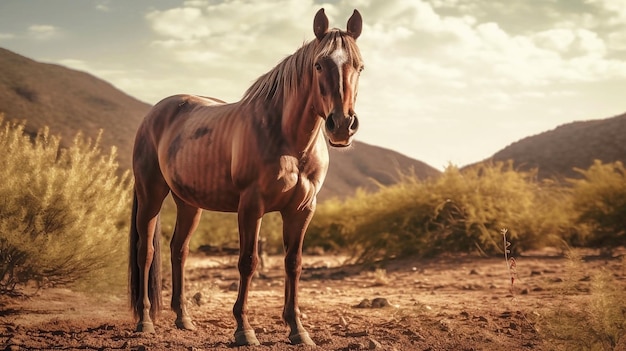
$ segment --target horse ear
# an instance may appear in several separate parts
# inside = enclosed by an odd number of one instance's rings
[[[355,40],[360,36],[362,29],[362,19],[361,15],[358,10],[355,9],[352,15],[349,19],[347,23],[347,30],[348,34],[354,38]]]
[[[329,27],[329,21],[325,13],[323,8],[321,8],[316,14],[314,19],[314,23],[313,26],[314,32],[318,40],[321,40],[328,31]]]

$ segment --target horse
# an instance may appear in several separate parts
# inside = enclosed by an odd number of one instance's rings
[[[313,25],[315,37],[255,81],[239,102],[229,103],[213,98],[190,95],[174,95],[161,100],[146,115],[137,130],[133,152],[134,190],[130,233],[129,278],[130,301],[137,332],[155,333],[154,323],[162,306],[161,295],[159,217],[162,204],[168,193],[172,196],[177,209],[175,229],[170,244],[172,272],[172,290],[171,307],[176,314],[175,324],[179,329],[192,330],[196,328],[185,305],[184,268],[189,251],[189,241],[198,224],[202,210],[237,212],[240,248],[237,267],[240,275],[238,294],[232,311],[236,322],[235,345],[260,345],[248,318],[247,299],[252,277],[258,265],[258,237],[263,214],[279,211],[283,222],[285,293],[282,317],[290,329],[288,339],[293,344],[316,345],[302,324],[298,304],[298,286],[302,269],[302,251],[305,232],[316,208],[316,197],[325,179],[329,161],[327,142],[331,147],[342,148],[350,146],[360,124],[354,109],[363,62],[356,40],[362,32],[362,17],[356,9],[347,22],[347,30],[329,29],[329,21],[322,7],[315,15]]]

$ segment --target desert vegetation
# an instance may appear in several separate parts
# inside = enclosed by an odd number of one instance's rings
[[[478,253],[486,256],[502,253],[500,228],[508,228],[512,253],[554,245],[591,246],[607,250],[623,244],[626,224],[623,219],[626,208],[626,171],[620,162],[604,164],[597,161],[587,170],[577,170],[583,177],[564,184],[554,181],[537,179],[535,171],[514,170],[512,162],[483,163],[463,170],[450,164],[440,176],[423,180],[406,173],[396,185],[382,186],[375,192],[358,191],[355,196],[344,200],[331,199],[320,204],[307,233],[305,248],[332,252],[348,252],[359,263],[409,256],[431,256],[444,253]],[[54,284],[70,283],[93,276],[92,272],[121,265],[124,254],[132,185],[129,174],[119,171],[114,148],[108,154],[101,151],[98,140],[88,140],[79,133],[68,148],[61,148],[60,139],[42,128],[36,136],[24,135],[24,124],[2,121],[0,125],[0,143],[3,149],[0,190],[0,240],[2,271],[1,288],[6,291],[26,282]],[[191,244],[192,252],[204,245],[237,247],[237,215],[206,212]],[[280,215],[273,213],[265,216],[261,234],[269,254],[282,251]],[[163,219],[166,241],[174,226],[174,209],[171,203],[164,206]]]
[[[571,272],[560,293],[565,296],[579,293],[576,282],[583,280],[591,281],[590,298],[580,309],[558,306],[531,319],[542,336],[553,341],[556,349],[569,349],[583,345],[583,349],[604,349],[615,346],[623,337],[626,327],[624,290],[609,273],[602,272],[582,276],[574,248],[579,247],[601,248],[603,254],[610,254],[614,248],[624,245],[626,204],[626,172],[622,163],[603,163],[597,160],[590,168],[576,170],[582,177],[564,183],[551,180],[538,180],[537,170],[525,171],[514,169],[512,162],[486,163],[463,169],[450,164],[441,175],[423,180],[410,174],[404,174],[398,184],[380,187],[376,192],[359,191],[351,198],[320,203],[306,237],[305,249],[320,252],[349,254],[353,263],[370,263],[402,257],[430,257],[442,254],[517,255],[526,251],[551,246],[562,247],[571,257]],[[68,286],[98,290],[104,286],[122,289],[126,282],[126,255],[132,183],[130,175],[118,167],[116,149],[103,152],[98,139],[91,140],[78,133],[68,147],[62,147],[59,139],[44,128],[34,136],[24,132],[24,123],[9,122],[0,118],[0,180],[0,294],[10,294],[28,285],[39,287]],[[218,247],[237,247],[237,215],[206,212],[190,246],[193,252],[207,245]],[[280,253],[282,249],[280,215],[271,212],[264,219],[261,235],[268,253]],[[174,227],[174,207],[166,202],[162,216],[165,241]],[[507,229],[503,244],[502,227]]]
[[[0,147],[3,151],[0,155],[0,218],[0,293],[12,292],[17,287],[32,283],[39,286],[78,285],[98,289],[105,285],[124,286],[125,247],[128,222],[127,215],[131,183],[128,172],[120,175],[114,149],[108,153],[102,153],[99,147],[99,140],[88,140],[78,133],[69,147],[60,148],[60,138],[49,135],[48,129],[44,129],[34,136],[24,135],[24,124],[0,120]]]

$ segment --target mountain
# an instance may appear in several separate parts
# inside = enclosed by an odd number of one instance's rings
[[[576,172],[573,168],[586,169],[597,159],[605,163],[620,161],[626,164],[626,113],[614,117],[598,120],[580,121],[566,124],[540,134],[522,139],[510,145],[493,155],[490,160],[498,161],[513,160],[516,169],[526,170],[537,167],[539,179],[550,178],[580,178],[580,174]]]
[[[92,138],[96,137],[99,130],[104,129],[100,145],[107,151],[113,146],[117,147],[120,167],[127,169],[131,167],[131,152],[136,130],[140,122],[151,106],[136,99],[120,91],[110,84],[86,73],[73,70],[57,65],[37,62],[4,49],[0,48],[0,113],[4,113],[6,119],[27,120],[26,131],[33,134],[42,127],[49,126],[51,133],[60,135],[66,146],[79,131]],[[332,151],[329,173],[319,198],[322,200],[333,197],[343,198],[353,194],[356,188],[376,189],[376,182],[387,185],[397,181],[399,173],[413,172],[417,176],[423,178],[439,174],[437,170],[423,163],[389,150],[361,143],[355,141],[354,147],[344,152]]]
[[[0,48],[0,112],[4,113],[6,119],[27,120],[26,131],[34,134],[42,127],[49,126],[51,133],[60,135],[65,146],[73,139],[78,131],[82,131],[88,136],[95,138],[99,129],[104,129],[101,145],[108,151],[111,146],[117,146],[120,166],[124,168],[130,168],[134,134],[142,118],[151,106],[116,89],[112,85],[89,74],[65,68],[59,65],[40,63]]]
[[[358,187],[370,191],[376,191],[380,185],[390,185],[399,181],[401,175],[413,174],[421,179],[432,177],[439,175],[440,171],[420,161],[415,160],[394,151],[360,142],[355,141],[350,149],[346,150],[330,148],[330,161],[328,177],[319,195],[320,199],[325,199],[335,197],[344,197],[338,194],[353,194]]]

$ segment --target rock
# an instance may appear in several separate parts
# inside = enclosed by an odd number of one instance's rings
[[[344,327],[348,326],[348,322],[346,320],[343,316],[340,316],[339,320],[339,324]]]
[[[387,299],[385,298],[377,297],[372,300],[371,305],[372,308],[379,308],[390,307],[391,305]]]
[[[376,340],[372,338],[369,338],[368,341],[368,349],[371,350],[379,350],[383,349],[382,345]]]
[[[203,298],[203,296],[201,292],[197,292],[197,293],[193,295],[192,299],[197,306],[201,306],[204,302],[202,298]]]
[[[440,330],[448,332],[449,330],[450,332],[450,325],[448,321],[444,319],[443,319],[439,321],[439,326]]]
[[[359,304],[354,307],[361,308],[371,308],[372,306],[372,302],[368,299],[363,299]]]
[[[238,291],[238,289],[239,287],[237,282],[233,282],[228,288],[228,291]]]

